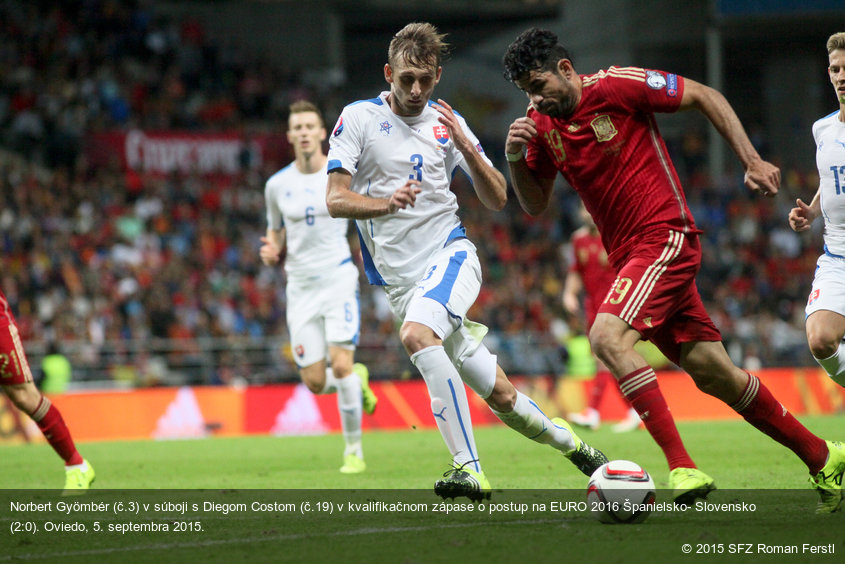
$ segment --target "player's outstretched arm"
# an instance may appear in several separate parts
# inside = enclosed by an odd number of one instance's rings
[[[779,190],[781,179],[780,171],[778,167],[762,159],[753,146],[738,117],[726,98],[717,90],[690,79],[684,78],[684,91],[680,109],[697,109],[703,113],[725,139],[739,158],[745,169],[745,184],[751,190],[770,197],[775,195]]]
[[[329,214],[333,217],[339,217],[357,219],[367,219],[394,213],[409,206],[413,207],[416,199],[416,195],[420,193],[419,182],[415,180],[409,179],[388,198],[374,198],[355,193],[350,189],[352,177],[350,173],[342,169],[329,172],[326,199]]]
[[[821,214],[820,205],[820,191],[817,191],[813,199],[809,205],[802,201],[800,198],[796,200],[796,207],[791,209],[788,218],[789,224],[792,229],[797,232],[801,232],[810,229],[812,222]]]
[[[537,133],[535,121],[527,117],[520,117],[515,120],[509,128],[505,149],[508,162],[511,181],[520,204],[524,211],[532,215],[537,215],[548,207],[554,183],[554,178],[537,178],[527,165],[523,156],[525,146]]]
[[[448,128],[452,140],[456,147],[462,154],[470,170],[474,189],[481,202],[489,209],[498,211],[504,208],[507,202],[507,186],[503,175],[496,169],[485,162],[474,145],[465,134],[451,106],[442,99],[438,99],[437,104],[432,105],[440,114],[439,121]]]

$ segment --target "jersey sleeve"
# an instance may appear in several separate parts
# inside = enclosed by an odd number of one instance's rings
[[[347,106],[343,111],[332,131],[329,140],[329,147],[327,173],[339,169],[343,169],[353,175],[357,173],[357,164],[363,149],[361,129],[352,106]]]
[[[283,217],[281,211],[276,203],[276,199],[273,197],[274,193],[272,182],[268,181],[265,186],[265,200],[267,224],[269,229],[278,230],[284,227]]]
[[[529,109],[527,116],[536,122],[538,133],[534,138],[532,138],[526,146],[525,160],[528,167],[534,174],[538,178],[544,179],[555,178],[558,171],[544,146],[540,142],[544,131],[542,128],[546,121],[543,116],[533,109]]]
[[[608,98],[615,99],[618,103],[635,111],[654,113],[671,113],[678,110],[683,96],[684,80],[682,76],[664,71],[631,67],[611,67],[607,73],[607,78],[603,83],[607,89],[606,94]]]

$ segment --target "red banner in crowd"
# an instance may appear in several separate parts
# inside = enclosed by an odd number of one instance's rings
[[[86,138],[86,155],[90,162],[97,166],[104,166],[118,159],[124,168],[140,172],[165,175],[173,173],[226,174],[237,174],[243,167],[268,162],[279,164],[290,161],[289,146],[283,134],[257,134],[247,135],[237,132],[198,133],[179,131],[154,131],[130,130],[93,133]]]

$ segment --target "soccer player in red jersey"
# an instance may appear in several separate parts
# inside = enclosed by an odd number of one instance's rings
[[[13,314],[4,294],[0,290],[0,386],[15,406],[28,415],[35,421],[49,443],[65,462],[66,476],[65,493],[71,493],[75,490],[84,490],[89,488],[95,477],[94,469],[78,452],[60,412],[35,386]]]
[[[593,324],[599,307],[615,279],[616,274],[609,262],[596,225],[589,213],[581,206],[579,213],[584,225],[575,231],[571,239],[572,249],[568,272],[565,280],[562,298],[564,309],[573,317],[584,315],[585,328],[588,334]],[[572,423],[595,430],[601,423],[599,407],[603,394],[609,385],[618,390],[618,385],[609,370],[599,361],[589,394],[586,409],[581,413],[575,413],[568,417]],[[641,423],[638,413],[631,406],[623,420],[612,427],[615,432],[624,432],[636,430]],[[583,312],[581,305],[580,295],[583,295]]]
[[[733,364],[721,343],[721,336],[703,306],[694,281],[701,262],[700,233],[689,210],[678,177],[656,125],[654,113],[696,109],[705,115],[729,144],[745,168],[745,186],[768,197],[778,193],[780,169],[759,157],[731,106],[720,92],[695,81],[663,71],[614,67],[587,75],[578,75],[568,54],[553,32],[531,28],[510,44],[504,57],[505,76],[527,94],[530,104],[527,115],[513,121],[505,143],[511,178],[522,208],[530,214],[539,214],[548,206],[555,177],[559,171],[578,193],[597,225],[618,277],[602,304],[590,333],[591,347],[614,376],[666,457],[670,470],[669,482],[676,503],[689,504],[715,488],[713,479],[695,466],[680,437],[652,368],[633,348],[640,339],[649,339],[670,359],[689,373],[699,389],[725,402],[751,424],[794,452],[807,466],[820,499],[816,512],[834,512],[841,507],[843,443],[822,440],[806,429],[773,396],[761,381]]]

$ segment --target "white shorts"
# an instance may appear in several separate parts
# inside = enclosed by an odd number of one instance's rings
[[[819,257],[810,294],[805,311],[806,316],[820,310],[828,310],[845,316],[845,266],[845,258],[835,257],[825,253]]]
[[[438,337],[443,340],[445,350],[457,367],[477,349],[487,331],[487,327],[466,319],[466,314],[478,296],[481,285],[481,269],[474,245],[467,239],[456,239],[432,255],[426,267],[424,277],[416,283],[406,286],[391,285],[384,287],[391,309],[396,317],[403,322],[416,322],[431,328]]]
[[[359,269],[350,261],[339,266],[329,273],[305,280],[299,279],[289,279],[286,287],[287,307],[286,317],[291,339],[291,345],[294,359],[298,366],[303,367],[328,358],[328,345],[337,346],[353,350],[358,342],[360,327],[359,288]]]

